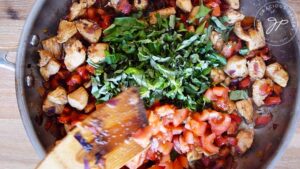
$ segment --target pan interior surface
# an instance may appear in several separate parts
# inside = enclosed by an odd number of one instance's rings
[[[16,77],[16,83],[19,106],[23,121],[28,134],[31,139],[33,145],[42,158],[46,151],[54,145],[55,141],[55,137],[50,132],[46,131],[44,126],[47,121],[40,119],[42,101],[43,99],[38,92],[42,85],[42,79],[39,73],[37,49],[41,46],[34,47],[30,45],[30,39],[33,35],[37,35],[41,40],[56,34],[57,27],[60,20],[67,14],[71,1],[69,0],[54,0],[48,1],[38,1],[39,5],[33,9],[32,13],[28,20],[23,33],[18,54]],[[273,164],[273,160],[277,154],[281,154],[287,144],[290,137],[294,130],[298,116],[296,113],[299,109],[297,104],[299,79],[297,74],[299,62],[299,43],[297,38],[295,38],[287,44],[280,46],[269,46],[271,50],[272,55],[276,58],[278,62],[284,64],[290,75],[289,86],[285,89],[281,105],[270,108],[264,108],[260,111],[268,112],[272,112],[273,116],[273,121],[263,129],[256,129],[255,139],[252,148],[243,156],[238,159],[238,168],[248,169],[259,168],[266,168]],[[255,16],[257,12],[262,6],[271,1],[265,0],[241,0],[241,9],[246,15]],[[34,87],[26,87],[25,82],[25,76],[32,75],[34,79]],[[35,17],[36,19],[32,21]]]

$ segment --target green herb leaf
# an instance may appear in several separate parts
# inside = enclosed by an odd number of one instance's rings
[[[230,92],[230,100],[235,101],[248,99],[248,95],[247,91],[243,90],[237,90]]]

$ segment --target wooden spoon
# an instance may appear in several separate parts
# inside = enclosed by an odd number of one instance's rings
[[[137,144],[134,140],[130,138],[132,133],[147,125],[146,112],[138,93],[138,89],[131,88],[104,104],[98,105],[96,111],[91,114],[82,122],[77,124],[75,128],[67,134],[67,136],[58,144],[54,148],[38,166],[36,169],[98,169],[102,168],[107,169],[118,169],[124,166],[129,161],[143,152],[144,148]]]

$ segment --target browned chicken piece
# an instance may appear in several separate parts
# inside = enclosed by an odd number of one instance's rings
[[[180,9],[185,12],[191,12],[193,7],[191,0],[176,0],[176,6]]]
[[[80,0],[80,3],[86,4],[87,9],[88,8],[92,6],[96,3],[96,0]]]
[[[64,20],[62,20],[59,25],[57,39],[59,43],[64,43],[66,42],[77,33],[77,31],[75,23]]]
[[[53,103],[61,105],[63,105],[67,104],[68,100],[67,99],[67,93],[65,89],[62,87],[60,86],[58,87],[54,90],[48,93],[47,98],[47,99]]]
[[[59,70],[61,66],[60,63],[59,63],[55,60],[54,59],[50,59],[48,63],[46,63],[48,64],[40,68],[40,72],[45,81],[48,81],[50,77],[51,76],[57,73]]]
[[[252,80],[261,79],[264,77],[266,69],[266,65],[262,57],[256,57],[254,58],[248,62],[248,66],[249,76],[250,76]]]
[[[217,68],[213,68],[211,71],[210,76],[214,84],[218,84],[224,81],[226,77],[224,71],[221,69]]]
[[[227,0],[225,1],[229,4],[230,8],[235,9],[239,9],[240,7],[240,2],[239,1],[241,0]]]
[[[149,3],[148,0],[134,0],[134,7],[139,10],[143,10],[147,8]]]
[[[100,43],[96,44],[92,44],[88,49],[88,57],[91,61],[95,63],[99,63],[99,62],[104,60],[105,58],[105,51],[109,49],[109,45],[106,43]]]
[[[241,56],[236,55],[232,57],[228,60],[228,61],[225,67],[224,68],[224,72],[229,76],[232,78],[243,78],[247,76],[248,74],[247,62],[246,58],[245,58]]]
[[[82,3],[74,2],[70,8],[70,12],[68,16],[69,20],[72,21],[78,18],[79,17],[84,15],[86,11],[86,4]]]
[[[270,94],[269,91],[265,91],[268,90],[270,87],[272,90],[273,86],[273,81],[269,79],[263,79],[259,80],[256,80],[253,85],[252,88],[253,88],[252,90],[253,100],[255,104],[259,107],[263,105],[264,105],[264,101],[268,96]]]
[[[42,108],[43,112],[50,113],[61,114],[64,108],[64,105],[62,105],[56,104],[50,101],[46,98],[43,103]]]
[[[43,67],[46,66],[53,57],[53,56],[49,51],[45,50],[40,50],[38,51],[39,53],[40,58],[39,63],[39,67]]]
[[[71,71],[75,70],[78,67],[85,62],[86,56],[86,50],[85,48],[79,40],[74,39],[70,39],[65,45],[65,57],[64,62],[68,70]]]
[[[277,62],[267,66],[266,75],[276,83],[282,87],[286,87],[289,79],[289,75],[288,74],[279,63],[277,63]]]
[[[237,136],[237,145],[238,151],[240,154],[244,154],[251,146],[253,144],[254,138],[254,130],[252,129],[244,129],[240,131],[239,132]]]
[[[231,114],[237,111],[236,103],[230,100],[229,99],[228,105],[228,109],[227,111],[230,115]]]
[[[42,41],[42,45],[43,49],[49,51],[56,59],[60,59],[61,57],[62,49],[62,45],[58,43],[57,38],[58,37],[53,37],[46,39]]]
[[[224,45],[224,41],[221,34],[215,31],[212,31],[210,38],[211,41],[214,47],[217,51],[222,51]]]
[[[162,9],[156,11],[150,12],[149,16],[150,18],[150,24],[155,24],[157,23],[157,19],[156,15],[158,14],[162,17],[165,18],[170,16],[171,15],[175,15],[176,13],[176,9],[173,7],[170,7]]]
[[[190,162],[196,161],[201,159],[203,155],[203,150],[201,148],[195,147],[193,150],[187,153],[187,160]]]
[[[224,15],[225,16],[228,18],[228,23],[232,25],[234,25],[236,22],[241,21],[245,18],[245,17],[246,16],[241,13],[233,9],[230,9],[226,11]]]
[[[236,106],[239,114],[243,117],[244,117],[246,121],[248,124],[253,122],[253,113],[254,111],[252,101],[250,98],[246,100],[243,100],[236,102]]]
[[[70,105],[71,106],[79,110],[83,110],[87,105],[88,101],[88,94],[86,90],[84,89],[86,88],[81,87],[79,88],[73,92],[69,94],[68,93],[67,99],[68,97],[68,102]]]
[[[99,40],[101,36],[102,32],[102,28],[96,23],[85,19],[81,19],[81,20],[76,21],[76,27],[79,32],[83,37],[85,39],[89,42],[92,43],[97,43]]]
[[[196,6],[194,7],[193,7],[189,15],[189,19],[188,17],[189,21],[192,21],[196,19],[196,15],[197,15],[200,8],[200,6]]]
[[[265,46],[266,44],[265,36],[264,35],[264,30],[261,21],[257,20],[255,26],[257,27],[253,28],[250,28],[247,32],[243,30],[241,23],[241,21],[237,22],[234,27],[234,31],[237,36],[241,39],[247,42],[247,46],[250,51],[259,49]]]

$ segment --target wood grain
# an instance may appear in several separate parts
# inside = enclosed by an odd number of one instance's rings
[[[0,135],[0,159],[1,169],[32,169],[38,164],[39,160],[27,137],[19,115],[15,94],[14,73],[6,70],[1,69],[0,72]],[[0,50],[9,51],[9,56],[13,59],[15,56],[20,34],[27,15],[30,10],[34,0],[0,0]],[[299,168],[300,160],[300,127],[299,125],[297,132],[294,136],[289,146],[281,160],[276,164],[276,169],[294,169]],[[300,24],[300,0],[288,0],[289,4],[293,8],[297,15]]]

